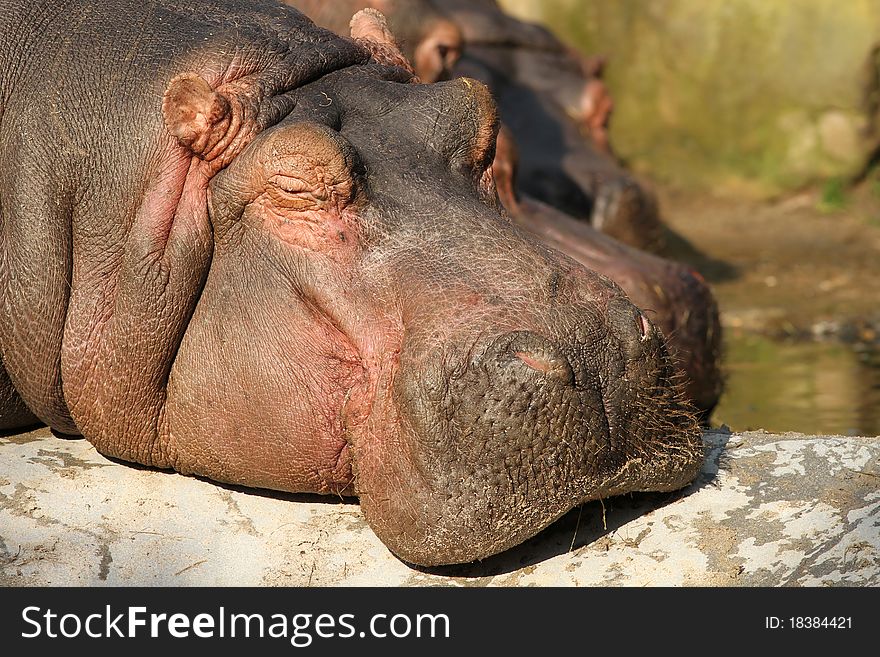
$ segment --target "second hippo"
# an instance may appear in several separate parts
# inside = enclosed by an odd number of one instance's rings
[[[292,8],[264,0],[173,1],[0,0],[0,153],[4,165],[0,174],[0,428],[11,429],[38,420],[61,432],[84,435],[103,455],[234,484],[286,491],[358,496],[366,520],[389,549],[409,563],[432,565],[479,560],[520,543],[583,501],[634,491],[675,491],[695,479],[703,460],[701,434],[659,330],[615,285],[516,227],[499,212],[492,174],[498,115],[489,90],[472,79],[416,86],[409,71],[389,64],[397,56],[377,16],[363,13],[353,23],[354,41],[320,28]]]

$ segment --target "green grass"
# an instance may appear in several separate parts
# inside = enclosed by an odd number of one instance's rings
[[[818,205],[818,209],[823,212],[835,212],[845,209],[848,203],[846,183],[842,178],[831,178],[824,183]]]

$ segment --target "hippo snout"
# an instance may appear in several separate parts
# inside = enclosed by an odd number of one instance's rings
[[[461,338],[447,342],[409,368],[402,367],[395,381],[397,406],[402,432],[372,468],[362,456],[358,468],[358,493],[369,522],[387,545],[404,560],[424,565],[458,563],[481,559],[515,545],[586,500],[633,490],[671,490],[691,480],[702,459],[699,432],[687,406],[679,403],[661,333],[626,298],[609,288],[600,312],[586,313],[575,294],[538,320],[475,343]],[[667,465],[662,471],[651,465],[659,459]]]
[[[643,360],[663,342],[663,336],[641,311],[623,298],[615,298],[609,302],[606,312],[609,324],[616,333],[617,341],[624,356],[628,362]]]
[[[651,251],[656,251],[662,246],[664,238],[658,214],[657,202],[653,194],[633,179],[623,176],[599,180],[596,184],[595,198],[590,219],[593,226],[602,232],[620,241]]]

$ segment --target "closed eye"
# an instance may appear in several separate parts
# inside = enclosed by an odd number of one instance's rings
[[[309,183],[303,179],[281,174],[276,174],[269,178],[269,182],[276,187],[285,192],[293,194],[298,194],[309,191],[315,192],[314,185]]]

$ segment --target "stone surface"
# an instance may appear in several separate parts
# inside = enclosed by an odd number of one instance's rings
[[[583,505],[523,545],[481,563],[427,571],[411,568],[391,555],[366,524],[355,501],[245,490],[107,460],[83,440],[56,437],[46,429],[0,437],[0,585],[278,585],[295,586],[370,585],[753,586],[880,585],[880,437],[821,437],[787,434],[706,432],[707,456],[702,474],[692,486],[675,494],[626,496]]]

